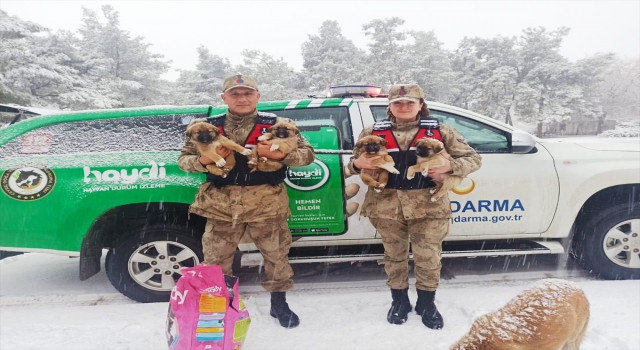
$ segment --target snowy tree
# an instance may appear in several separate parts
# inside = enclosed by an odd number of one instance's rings
[[[451,85],[455,79],[451,66],[448,52],[442,48],[442,43],[439,42],[434,32],[411,31],[407,34],[413,39],[413,43],[402,47],[401,51],[404,52],[403,67],[399,67],[400,82],[407,83],[417,83],[422,87],[428,100],[443,102],[448,102],[452,99],[451,92]]]
[[[172,95],[173,103],[180,104],[221,104],[222,102],[219,96],[221,92],[224,79],[232,73],[231,63],[227,59],[210,53],[210,51],[201,45],[197,50],[198,54],[198,61],[195,71],[185,70],[181,70],[179,79],[176,82],[176,93]]]
[[[492,39],[464,38],[457,49],[452,55],[452,66],[456,75],[456,82],[452,85],[453,97],[450,103],[499,119],[505,119],[512,102],[517,72],[516,55],[515,48],[516,38],[510,38],[499,36]]]
[[[368,44],[370,53],[367,62],[366,77],[375,84],[387,86],[397,83],[406,83],[403,79],[407,68],[406,62],[404,60],[404,48],[403,43],[406,38],[406,33],[403,31],[399,31],[398,27],[404,24],[405,21],[397,17],[382,19],[377,19],[367,23],[362,26],[366,36],[371,38],[372,42]]]
[[[29,39],[32,38],[34,33],[43,32],[47,29],[37,24],[22,20],[14,16],[10,16],[5,12],[0,9],[0,103],[13,103],[26,105],[30,104],[31,98],[26,90],[21,92],[19,88],[12,86],[12,82],[7,80],[6,73],[12,74],[14,69],[18,68],[21,61],[21,57],[25,52],[29,46]]]
[[[597,100],[593,94],[593,83],[585,78],[587,71],[597,75],[593,70],[594,65],[586,61],[580,64],[573,64],[558,53],[563,39],[570,30],[563,27],[552,32],[540,27],[525,29],[519,38],[509,38],[499,37],[491,39],[465,38],[453,56],[453,67],[457,75],[456,94],[453,103],[505,121],[512,125],[514,117],[523,122],[536,123],[540,132],[543,123],[566,120],[577,114],[592,116],[597,114]]]
[[[305,98],[307,95],[307,90],[304,83],[304,76],[300,73],[293,70],[282,58],[277,59],[263,52],[255,50],[246,50],[242,52],[243,58],[243,63],[234,68],[234,74],[245,74],[255,79],[260,87],[261,97],[262,100],[280,100],[300,98]]]
[[[151,105],[166,101],[166,85],[160,81],[160,75],[166,72],[170,63],[162,61],[163,55],[154,54],[149,51],[150,44],[144,43],[144,37],[131,37],[130,33],[120,28],[119,15],[110,5],[103,5],[102,12],[105,22],[104,24],[97,13],[86,8],[83,9],[83,24],[79,31],[82,37],[78,44],[83,50],[93,55],[95,59],[105,58],[105,65],[100,67],[102,71],[102,75],[109,90],[119,95],[122,107],[129,107]]]
[[[610,66],[602,75],[602,81],[598,87],[604,112],[608,118],[618,120],[633,120],[638,121],[640,118],[640,59],[618,59],[615,59]]]
[[[612,54],[601,54],[572,63],[558,53],[562,38],[568,34],[568,28],[561,28],[557,31],[548,33],[542,28],[525,30],[521,51],[522,67],[528,70],[527,74],[517,86],[515,102],[517,114],[523,121],[535,121],[538,125],[538,135],[542,130],[542,124],[576,118],[602,118],[602,114],[600,98],[597,86],[602,79],[602,74],[609,66],[613,58]]]
[[[365,67],[366,53],[362,50],[357,48],[352,41],[344,37],[337,21],[324,21],[321,26],[317,35],[309,35],[309,40],[303,43],[302,50],[304,73],[311,90],[319,92],[333,85],[356,84],[362,84],[367,83],[365,76]]]

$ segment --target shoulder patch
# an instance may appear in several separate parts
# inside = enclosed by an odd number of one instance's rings
[[[420,127],[425,128],[430,128],[435,129],[439,128],[440,124],[438,120],[434,118],[421,118],[419,124],[420,122]]]
[[[457,141],[466,145],[468,145],[468,143],[465,138],[461,137],[456,138]]]
[[[374,124],[372,129],[373,131],[386,130],[392,128],[392,123],[389,121],[379,121]]]
[[[261,116],[274,118],[279,117],[276,114],[268,112],[257,112],[258,116]]]

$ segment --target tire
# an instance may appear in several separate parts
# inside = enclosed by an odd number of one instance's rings
[[[588,218],[580,224],[574,238],[572,254],[577,263],[588,270],[599,278],[615,280],[632,279],[640,279],[640,206],[627,204],[619,204],[607,208]]]
[[[157,302],[165,302],[169,300],[171,290],[181,275],[179,269],[197,265],[203,260],[201,239],[194,235],[193,229],[189,228],[163,225],[153,225],[133,234],[127,235],[113,244],[106,257],[105,268],[108,277],[112,285],[123,294],[133,300],[144,303]]]

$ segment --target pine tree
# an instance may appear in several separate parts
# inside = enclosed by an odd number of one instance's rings
[[[162,61],[163,55],[150,53],[149,49],[151,45],[144,43],[144,37],[132,38],[129,32],[120,28],[119,15],[110,5],[103,5],[102,10],[102,16],[105,20],[104,24],[97,13],[86,8],[83,9],[83,24],[79,31],[82,37],[79,43],[80,47],[96,59],[105,59],[105,65],[101,67],[101,78],[105,79],[104,83],[110,91],[116,94],[121,102],[121,107],[130,107],[150,105],[166,101],[166,84],[160,81],[160,75],[168,71],[169,62]]]
[[[303,65],[304,69],[303,73],[311,91],[319,92],[333,85],[356,84],[362,84],[367,83],[365,76],[365,67],[366,53],[362,50],[357,48],[352,41],[344,37],[337,21],[327,21],[322,23],[317,35],[309,35],[309,40],[302,44]]]

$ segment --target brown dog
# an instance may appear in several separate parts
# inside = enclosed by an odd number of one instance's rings
[[[363,182],[368,186],[372,187],[375,192],[380,193],[386,186],[388,182],[389,173],[399,174],[399,171],[394,167],[395,163],[390,155],[389,156],[385,146],[387,142],[385,139],[375,135],[371,135],[361,138],[356,144],[356,149],[360,149],[360,154],[364,154],[365,158],[370,158],[378,156],[382,157],[374,161],[374,165],[379,168],[373,170],[367,169],[361,169],[360,176]]]
[[[449,348],[452,350],[578,350],[584,336],[590,316],[589,303],[584,293],[576,283],[558,279],[545,279],[540,281],[514,298],[502,308],[496,311],[485,315],[475,320],[469,332],[456,343]]]
[[[413,179],[416,173],[420,172],[423,176],[428,177],[429,168],[441,166],[445,164],[444,159],[452,161],[452,157],[446,151],[442,142],[436,139],[428,138],[422,138],[416,141],[416,152],[418,160],[416,164],[408,168],[407,175],[407,179]],[[431,201],[435,202],[463,181],[463,177],[446,174],[442,174],[443,178],[443,182],[434,188],[429,191],[432,194]]]
[[[300,133],[299,129],[293,124],[285,122],[278,122],[270,128],[268,132],[258,137],[257,141],[272,141],[271,151],[279,150],[286,155],[296,150],[297,148],[298,136]],[[249,157],[248,165],[252,168],[251,172],[257,171],[268,172],[276,171],[282,168],[284,165],[281,161],[270,160],[265,157],[259,157],[257,151],[257,147],[252,150],[252,152]]]
[[[199,118],[192,121],[187,128],[186,133],[189,140],[195,144],[200,154],[213,160],[216,164],[210,164],[206,166],[207,170],[213,174],[224,177],[232,170],[236,162],[234,152],[231,152],[226,158],[222,158],[216,151],[217,147],[221,146],[240,153],[244,155],[249,155],[251,150],[243,147],[232,141],[220,134],[220,130],[215,126],[210,123],[204,118]]]

